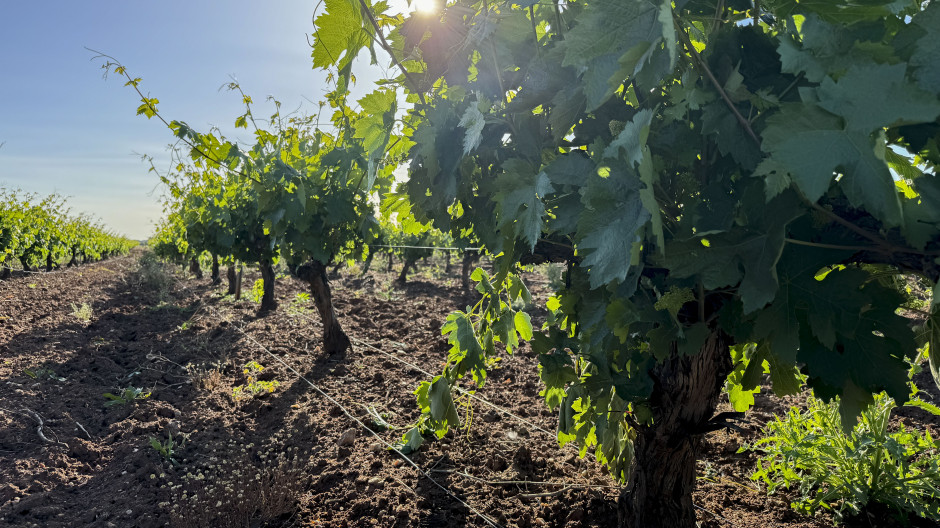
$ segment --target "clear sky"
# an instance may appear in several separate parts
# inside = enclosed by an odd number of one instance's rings
[[[104,81],[100,64],[86,47],[114,56],[126,66],[130,75],[143,78],[142,91],[160,100],[159,110],[169,120],[181,120],[202,131],[215,124],[229,136],[235,118],[242,110],[239,95],[218,88],[235,77],[257,104],[257,116],[271,114],[262,101],[271,94],[283,103],[282,110],[289,111],[302,105],[308,112],[316,111],[316,103],[327,90],[324,74],[312,69],[307,37],[313,31],[312,18],[315,0],[162,0],[154,3],[129,0],[10,0],[0,5],[0,156],[0,186],[47,194],[55,191],[67,196],[74,211],[92,213],[113,229],[135,239],[147,239],[160,215],[158,179],[140,159],[140,154],[152,155],[161,169],[170,167],[165,147],[175,139],[160,122],[135,115],[139,97],[115,75]],[[359,96],[369,88],[368,72],[360,72]]]

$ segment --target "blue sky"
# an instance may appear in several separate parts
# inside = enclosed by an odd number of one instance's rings
[[[115,75],[104,81],[100,64],[86,47],[114,56],[126,66],[130,75],[143,78],[142,91],[160,100],[159,110],[169,120],[181,120],[202,131],[213,125],[232,135],[232,123],[242,110],[238,95],[218,88],[235,77],[256,102],[258,116],[271,113],[262,101],[273,94],[288,112],[302,105],[310,113],[321,98],[327,90],[324,73],[312,70],[307,37],[313,30],[312,15],[317,2],[306,0],[229,0],[225,2],[204,0],[145,2],[129,0],[35,0],[4,3],[0,23],[0,148],[0,186],[45,194],[55,191],[67,196],[74,211],[92,213],[113,229],[134,238],[147,238],[160,215],[158,179],[140,159],[140,154],[152,155],[161,169],[170,167],[166,147],[174,138],[161,123],[134,114],[139,103],[136,93]],[[356,98],[367,91],[375,75],[361,70]]]

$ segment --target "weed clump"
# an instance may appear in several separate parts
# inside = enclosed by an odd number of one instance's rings
[[[72,310],[71,314],[80,320],[84,322],[89,322],[93,316],[93,310],[90,304],[86,302],[81,304],[80,306],[73,303],[71,305]]]
[[[863,411],[859,422],[848,433],[843,429],[837,401],[826,403],[813,397],[809,398],[807,411],[792,408],[786,416],[768,424],[768,436],[753,445],[742,448],[762,452],[759,470],[750,478],[763,481],[771,493],[778,489],[795,489],[799,496],[791,506],[809,516],[828,509],[836,521],[860,514],[877,504],[887,509],[903,522],[914,516],[940,522],[940,453],[937,442],[928,432],[919,433],[903,426],[889,427],[890,417],[896,403],[883,393],[875,396],[875,402]],[[911,403],[929,412],[940,413],[940,409],[915,398]]]
[[[145,251],[138,261],[137,268],[132,275],[133,279],[134,285],[138,290],[146,292],[153,297],[156,302],[164,302],[168,297],[172,286],[173,278],[166,270],[163,263],[156,254],[151,251]]]
[[[295,510],[304,487],[303,468],[314,463],[311,456],[302,456],[296,447],[285,448],[276,434],[266,448],[252,443],[245,444],[231,440],[220,449],[213,449],[208,456],[170,475],[159,475],[166,481],[160,488],[169,491],[170,500],[158,504],[169,510],[171,525],[181,528],[219,526],[262,526],[281,520]]]

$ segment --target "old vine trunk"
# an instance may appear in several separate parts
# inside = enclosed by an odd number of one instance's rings
[[[323,334],[324,350],[330,355],[343,353],[350,345],[350,340],[343,330],[336,316],[332,301],[332,296],[326,272],[326,266],[322,262],[314,260],[299,266],[296,272],[297,277],[309,284],[315,305],[323,323]]]
[[[474,263],[479,260],[481,255],[479,252],[469,251],[464,251],[462,260],[461,281],[462,289],[466,292],[470,292],[470,279],[471,269]]]
[[[676,350],[675,343],[669,358],[655,367],[650,373],[656,384],[650,404],[653,411],[653,425],[638,427],[635,443],[635,463],[632,475],[619,500],[620,525],[625,527],[664,528],[692,528],[696,526],[692,494],[695,484],[696,461],[700,453],[709,420],[713,417],[721,392],[721,388],[731,368],[729,347],[732,340],[720,330],[710,335],[697,355],[682,357]]]
[[[198,258],[194,257],[191,257],[190,262],[190,267],[189,265],[190,272],[194,274],[197,279],[203,279],[203,273],[199,263]]]
[[[277,304],[274,294],[275,274],[271,260],[263,260],[259,266],[263,282],[263,293],[259,310],[261,312],[266,312],[276,310]]]
[[[407,284],[407,276],[410,268],[416,270],[416,263],[417,259],[407,258],[404,263],[403,267],[399,276],[396,281],[400,284]]]
[[[212,261],[211,274],[212,284],[216,285],[221,283],[220,266],[219,260],[217,255],[213,254],[212,257]]]
[[[226,276],[227,276],[228,284],[227,295],[234,295],[236,292],[236,275],[235,266],[236,265],[232,264],[227,267],[227,271]]]

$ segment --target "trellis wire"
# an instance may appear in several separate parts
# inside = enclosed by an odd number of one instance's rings
[[[442,247],[432,246],[418,246],[396,245],[370,245],[370,247],[381,248],[408,249],[423,249],[442,250],[465,251],[483,251],[485,248],[480,247],[476,248]]]
[[[302,380],[312,387],[315,391],[328,400],[340,410],[349,418],[355,422],[377,439],[389,449],[393,451],[414,468],[418,473],[426,478],[450,497],[455,500],[474,513],[490,526],[494,528],[503,528],[499,524],[477,509],[461,499],[449,489],[438,482],[426,471],[396,447],[388,442],[351,413],[343,405],[305,377],[298,371],[278,356],[273,353],[238,326],[233,325],[243,336],[284,366]]]
[[[515,414],[510,411],[495,404],[460,387],[454,387],[454,389],[463,394],[513,418],[539,431],[549,435],[554,439],[557,438],[557,434],[547,430],[522,417]],[[401,363],[415,369],[432,378],[435,376],[427,371],[394,355],[384,351],[368,343],[351,336],[350,339]]]

